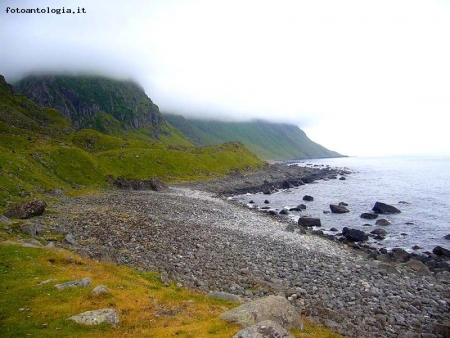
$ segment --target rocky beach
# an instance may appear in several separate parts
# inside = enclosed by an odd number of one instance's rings
[[[204,291],[221,291],[237,295],[248,300],[270,295],[283,295],[304,315],[348,337],[450,337],[450,274],[448,270],[430,271],[426,265],[413,258],[404,263],[394,262],[388,259],[375,259],[365,252],[356,250],[351,246],[326,239],[307,231],[302,233],[285,231],[288,224],[285,219],[252,210],[232,202],[228,196],[236,193],[253,192],[305,184],[321,178],[343,177],[349,173],[334,169],[293,168],[281,165],[273,165],[260,172],[245,174],[237,172],[229,177],[215,181],[173,185],[162,191],[138,190],[120,190],[74,198],[63,197],[60,204],[51,204],[52,213],[30,220],[28,227],[57,246],[64,246],[87,257],[129,265],[139,269],[160,271],[162,281]]]

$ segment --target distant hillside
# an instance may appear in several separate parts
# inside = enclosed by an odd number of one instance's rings
[[[302,130],[295,125],[285,124],[278,124],[260,120],[256,120],[249,122],[225,122],[209,120],[191,119],[185,118],[181,115],[167,114],[163,114],[166,120],[181,132],[194,143],[198,145],[213,145],[229,141],[237,141],[242,143],[251,151],[262,159],[271,160],[341,157],[339,153],[331,151],[320,145],[310,140]]]
[[[112,136],[90,129],[75,130],[69,120],[56,109],[43,107],[19,93],[0,76],[0,210],[13,202],[33,196],[39,196],[58,191],[69,193],[82,190],[108,186],[110,177],[121,177],[140,180],[146,180],[154,177],[170,182],[183,180],[204,179],[225,175],[238,169],[244,171],[266,165],[240,143],[228,143],[210,147],[195,147],[179,136],[165,136],[167,142],[143,137],[139,138],[133,132]],[[179,131],[167,124],[180,135]],[[181,141],[188,145],[180,145]],[[97,105],[94,101],[91,106]]]

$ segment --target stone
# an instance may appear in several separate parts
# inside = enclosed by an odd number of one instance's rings
[[[304,216],[305,217],[300,217],[298,220],[298,225],[306,227],[321,226],[321,222],[320,218],[316,218]]]
[[[445,322],[441,323],[438,323],[434,324],[433,329],[433,333],[436,334],[440,335],[443,337],[450,337],[450,322]]]
[[[450,240],[450,234],[449,234],[444,237],[446,240]]]
[[[305,195],[303,198],[304,201],[312,201],[315,199],[313,197],[309,195]]]
[[[64,240],[67,243],[72,245],[76,245],[78,244],[76,239],[75,238],[72,234],[67,234]]]
[[[282,188],[285,189],[293,188],[295,187],[291,182],[287,181],[283,181],[282,184]]]
[[[391,222],[385,219],[378,219],[375,224],[381,226],[386,226],[391,225]]]
[[[329,231],[336,232],[340,231],[336,228],[334,227],[332,227],[332,229],[331,227]]]
[[[376,229],[370,232],[371,234],[384,236],[384,238],[387,234],[387,231],[383,229],[379,228]]]
[[[374,213],[362,213],[360,216],[361,218],[366,219],[376,219],[378,216],[378,214]]]
[[[150,188],[154,191],[162,191],[168,189],[168,187],[165,183],[158,179],[154,178],[152,178],[149,183],[150,183]]]
[[[42,230],[40,225],[35,223],[32,223],[25,225],[20,228],[22,232],[27,234],[33,237],[39,236],[39,235],[41,231]]]
[[[11,225],[12,223],[6,216],[2,215],[0,215],[0,224],[2,224]]]
[[[106,294],[110,292],[108,288],[107,287],[103,285],[100,285],[96,287],[90,292],[93,296],[94,295]]]
[[[394,248],[393,250],[392,248],[393,254],[393,259],[397,262],[402,263],[407,262],[410,258],[410,254],[405,250],[401,248]]]
[[[57,284],[55,286],[58,290],[62,290],[67,288],[76,287],[88,287],[91,285],[91,281],[90,278],[82,278],[82,279],[71,281],[65,283]]]
[[[306,205],[304,204],[299,204],[296,208],[301,210],[305,210],[306,209]]]
[[[17,204],[8,209],[4,214],[5,217],[10,218],[27,219],[32,217],[39,216],[43,214],[47,205],[45,201],[41,199],[38,200],[30,201],[23,203]]]
[[[438,256],[443,256],[450,257],[450,250],[447,249],[440,246],[436,246],[433,250],[433,253]]]
[[[230,293],[218,291],[210,291],[208,294],[209,297],[218,299],[229,300],[236,302],[241,303],[243,302],[242,298],[236,295]]]
[[[67,319],[85,325],[98,325],[102,323],[108,323],[116,327],[119,323],[119,314],[115,309],[107,308],[103,309],[91,311],[87,311],[73,316]]]
[[[270,204],[269,200],[266,199],[264,202],[264,204]]]
[[[372,209],[375,213],[384,214],[396,213],[400,213],[401,211],[395,207],[384,203],[380,202],[377,201]]]
[[[344,202],[339,202],[339,204],[338,205],[346,207],[348,206],[348,203]]]
[[[285,298],[281,296],[269,296],[242,305],[234,309],[228,311],[219,316],[220,318],[231,323],[236,323],[245,328],[266,320],[271,320],[281,325],[286,329],[303,329],[303,323],[299,314],[293,305]]]
[[[288,215],[289,214],[289,210],[285,208],[284,208],[278,213],[281,215]]]
[[[245,328],[236,333],[232,338],[295,338],[288,331],[279,324],[271,320],[266,320]]]
[[[368,235],[363,231],[356,229],[355,229],[344,227],[342,233],[345,238],[349,241],[353,242],[366,241],[368,240]]]
[[[348,213],[349,211],[345,206],[341,205],[330,204],[330,206],[329,206],[332,213],[336,213],[340,214],[344,213]]]

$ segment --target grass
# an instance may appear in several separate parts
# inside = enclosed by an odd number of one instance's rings
[[[149,272],[141,272],[128,267],[85,259],[73,253],[61,249],[31,248],[0,243],[0,330],[2,337],[101,337],[105,336],[112,337],[232,337],[240,328],[236,325],[227,323],[219,318],[220,314],[238,305],[230,301],[218,300],[185,288],[180,288],[173,284],[165,287],[160,281],[157,273]],[[107,324],[89,327],[66,320],[71,316],[86,311],[114,307],[119,313],[120,325],[115,328]],[[337,338],[341,336],[305,321],[305,331],[293,331],[294,337]],[[85,277],[91,278],[92,284],[90,288],[75,288],[58,291],[54,284]],[[107,286],[111,293],[98,296],[90,295],[90,290],[100,284]],[[51,279],[56,280],[40,285],[38,284]]]

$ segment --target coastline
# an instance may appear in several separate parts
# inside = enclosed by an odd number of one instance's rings
[[[230,181],[222,180],[218,183],[205,182],[173,186],[165,191],[120,191],[69,199],[51,208],[56,212],[35,220],[50,233],[71,234],[75,242],[60,244],[89,258],[112,261],[140,269],[159,271],[164,280],[204,291],[225,291],[249,299],[275,294],[280,294],[288,298],[300,311],[311,319],[349,337],[412,337],[430,333],[439,338],[439,332],[449,327],[450,275],[444,272],[434,273],[415,271],[411,265],[383,262],[370,259],[344,245],[314,235],[285,232],[286,224],[265,214],[249,210],[226,200],[231,191],[243,191],[242,183],[260,180],[261,175],[237,173]],[[274,187],[298,176],[309,177],[298,173],[286,172],[275,166],[270,173],[264,172],[268,184]],[[323,174],[337,174],[326,169]]]

